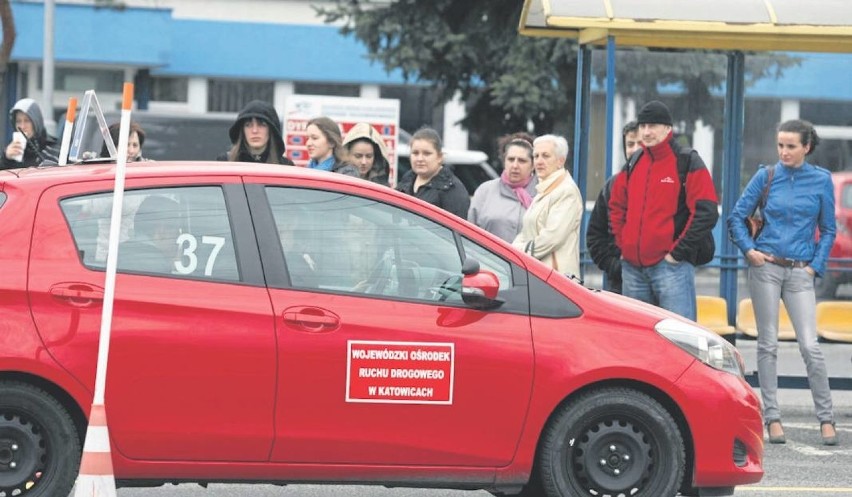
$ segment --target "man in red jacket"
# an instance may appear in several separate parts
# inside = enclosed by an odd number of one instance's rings
[[[695,282],[694,277],[697,250],[701,240],[713,229],[718,218],[717,198],[712,179],[703,161],[694,151],[689,154],[687,171],[683,183],[678,170],[679,147],[673,141],[672,118],[668,108],[660,101],[650,101],[642,107],[637,118],[642,146],[641,154],[635,164],[629,165],[615,179],[610,198],[610,219],[615,240],[622,253],[623,294],[661,307],[691,319],[696,320]]]

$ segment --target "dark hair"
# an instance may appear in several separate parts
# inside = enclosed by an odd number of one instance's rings
[[[518,132],[510,134],[504,135],[498,138],[498,149],[500,153],[501,160],[505,158],[505,154],[510,146],[519,146],[526,149],[530,155],[530,159],[532,160],[533,150],[533,144],[534,136],[526,132]]]
[[[785,132],[798,133],[800,137],[800,141],[803,146],[809,146],[809,149],[805,156],[811,155],[815,150],[820,141],[820,140],[812,123],[805,120],[796,119],[786,121],[778,125],[777,130],[778,133]]]
[[[269,138],[267,144],[267,149],[268,153],[265,163],[280,164],[279,159],[284,153],[278,149],[278,141],[272,138],[276,132],[274,127],[269,125],[268,121],[260,117],[253,116],[237,120],[237,124],[242,128],[244,127],[246,121],[253,119],[261,123],[265,123],[269,130]],[[231,147],[227,153],[227,160],[231,162],[235,162],[240,160],[240,155],[242,150],[248,151],[248,145],[246,141],[244,129],[239,130],[237,141]]]
[[[622,152],[626,159],[630,159],[630,157],[627,157],[627,151],[626,142],[627,134],[631,133],[638,132],[639,125],[636,120],[631,120],[624,125],[622,129]]]
[[[422,140],[430,142],[436,149],[439,154],[442,153],[442,141],[436,130],[428,127],[420,127],[412,136],[410,142],[412,143],[417,140]]]
[[[128,137],[135,132],[139,140],[140,148],[144,145],[145,137],[145,132],[137,122],[130,121]],[[114,123],[108,127],[109,133],[114,145],[117,149],[120,136],[120,123]],[[101,157],[108,157],[109,153],[105,142],[102,147]]]

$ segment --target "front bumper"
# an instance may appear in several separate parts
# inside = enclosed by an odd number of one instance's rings
[[[750,386],[741,378],[728,373],[719,371],[696,361],[684,373],[676,384],[686,398],[680,403],[692,436],[694,451],[693,487],[726,487],[759,482],[764,474],[762,465],[763,451],[763,424],[759,399]]]

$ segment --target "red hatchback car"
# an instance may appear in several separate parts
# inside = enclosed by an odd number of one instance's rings
[[[835,191],[836,237],[830,253],[830,258],[840,260],[830,261],[822,278],[818,278],[815,283],[815,289],[817,297],[829,299],[835,298],[839,285],[852,282],[852,171],[832,173],[833,182]]]
[[[411,197],[368,182],[329,173],[270,165],[148,162],[128,166],[105,397],[115,474],[119,485],[157,485],[169,482],[343,482],[400,486],[457,488],[553,497],[575,495],[731,495],[735,486],[761,480],[763,445],[759,401],[743,377],[742,359],[730,344],[692,322],[626,298],[584,288],[465,221]],[[93,393],[115,167],[105,164],[0,171],[0,298],[3,314],[0,337],[0,494],[31,496],[66,496],[75,481]]]

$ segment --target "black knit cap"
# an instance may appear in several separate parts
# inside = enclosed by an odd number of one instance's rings
[[[638,124],[660,124],[672,126],[672,116],[667,106],[659,101],[655,100],[647,103],[640,109],[637,119]]]

